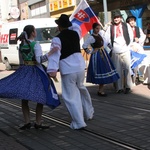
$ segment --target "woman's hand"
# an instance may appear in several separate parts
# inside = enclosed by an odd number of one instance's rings
[[[135,37],[135,42],[138,43],[139,43],[139,38]]]
[[[56,78],[57,74],[57,72],[52,72],[48,73],[51,78]]]
[[[87,48],[84,49],[87,54],[91,54],[91,50],[90,50]]]
[[[52,73],[48,73],[51,78],[54,78],[52,79],[56,82],[58,82],[58,80],[56,76],[57,76],[57,72],[50,72]]]

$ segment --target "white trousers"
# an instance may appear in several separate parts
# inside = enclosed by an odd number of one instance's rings
[[[83,71],[75,73],[65,75],[61,75],[62,81],[62,96],[65,104],[72,118],[72,123],[71,121],[70,127],[73,129],[78,129],[87,126],[84,120],[84,117],[86,120],[91,119],[92,119],[94,111],[94,109],[92,105],[91,98],[89,93],[85,86],[83,84],[84,82],[85,72],[83,69]]]
[[[112,60],[117,71],[120,77],[121,78],[117,80],[116,85],[116,90],[120,90],[126,88],[131,88],[132,84],[131,75],[131,70],[130,72],[131,66],[131,60],[130,51],[126,51],[128,52],[120,53],[112,53]]]

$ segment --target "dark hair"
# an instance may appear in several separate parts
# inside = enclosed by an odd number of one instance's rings
[[[28,25],[24,27],[23,32],[24,30],[27,34],[27,37],[30,38],[32,32],[34,32],[35,27],[32,25]]]
[[[149,23],[148,21],[146,25],[150,25],[150,21]]]
[[[98,26],[100,26],[100,24],[98,23],[93,23],[92,28],[94,29]]]
[[[18,40],[22,41],[21,42],[20,46],[21,44],[21,46],[24,45],[24,40],[29,46],[30,48],[30,43],[28,39],[29,38],[30,38],[32,32],[34,32],[35,27],[32,25],[28,25],[24,27],[23,31],[19,36],[17,39]],[[27,38],[26,36],[27,34]]]
[[[126,22],[127,23],[128,23],[133,20],[136,21],[136,17],[132,15],[131,15],[127,17]]]

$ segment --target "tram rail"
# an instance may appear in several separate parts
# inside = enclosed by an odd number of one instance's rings
[[[113,138],[111,137],[107,137],[109,136],[100,133],[96,133],[96,132],[89,129],[86,129],[86,128],[82,130],[82,132],[89,135],[102,140],[118,146],[121,148],[123,148],[127,150],[145,150],[141,148],[141,147],[127,143],[118,139]],[[48,120],[56,123],[63,126],[69,127],[69,122],[66,121],[59,118],[55,117],[51,115],[49,115],[45,113],[43,113],[42,117]],[[0,100],[0,102],[4,103],[5,105],[9,105],[19,109],[21,109],[20,105],[14,102],[12,102],[5,100]],[[31,109],[30,112],[34,114],[35,114],[35,111]],[[139,109],[141,108],[132,108],[135,109]],[[142,110],[146,111],[145,109],[140,109]]]

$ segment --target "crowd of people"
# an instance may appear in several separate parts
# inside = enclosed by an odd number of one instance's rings
[[[149,82],[150,75],[148,69],[149,65],[148,61],[148,57],[145,52],[143,48],[144,44],[146,40],[146,37],[148,37],[148,34],[144,34],[143,30],[140,28],[136,26],[136,17],[132,15],[127,16],[126,23],[122,22],[122,16],[119,10],[112,12],[112,25],[108,26],[105,36],[105,38],[110,41],[107,43],[111,43],[112,48],[112,60],[118,72],[122,79],[123,74],[125,76],[123,77],[127,76],[127,79],[125,79],[126,83],[123,84],[123,86],[120,86],[123,82],[120,80],[118,80],[119,84],[119,87],[126,87],[125,92],[127,94],[130,90],[132,85],[135,85],[137,80],[146,84]],[[120,38],[120,42],[119,40],[115,35],[113,32],[116,31],[116,36],[118,36],[118,31],[117,27],[122,25],[120,32],[121,33]],[[127,51],[126,55],[127,57],[121,56],[121,54],[124,50],[124,52]],[[120,65],[122,61],[122,65],[124,67],[120,69],[121,65]],[[113,26],[116,26],[116,28],[112,29]],[[115,61],[117,60],[118,58],[120,62]],[[121,35],[122,37],[124,39],[121,39]],[[113,53],[116,53],[115,56]],[[120,88],[118,89],[120,92]],[[131,81],[132,78],[132,83]],[[128,56],[127,55],[128,52]]]
[[[63,14],[55,21],[58,26],[59,34],[52,39],[50,50],[46,55],[42,55],[41,45],[33,40],[36,36],[36,31],[34,26],[30,25],[25,26],[24,30],[18,38],[21,41],[19,51],[23,65],[21,65],[19,69],[9,76],[0,80],[0,97],[2,97],[22,100],[22,110],[25,122],[20,128],[22,130],[30,129],[32,125],[30,118],[30,110],[28,105],[28,101],[32,101],[37,103],[36,110],[36,117],[34,127],[37,129],[46,129],[50,127],[42,124],[41,119],[43,109],[43,105],[46,105],[53,109],[57,108],[60,104],[60,100],[56,89],[52,79],[56,80],[58,69],[61,75],[62,97],[72,119],[70,126],[71,129],[79,130],[87,127],[86,120],[91,120],[94,115],[94,108],[92,104],[90,93],[84,85],[85,71],[85,61],[81,53],[80,40],[80,31],[74,31],[68,16]],[[107,94],[104,89],[104,85],[106,84],[113,83],[116,93],[120,93],[124,92],[126,94],[130,93],[137,74],[142,76],[145,80],[147,70],[148,66],[147,57],[143,49],[143,44],[146,38],[146,36],[140,27],[136,27],[136,16],[128,16],[126,22],[123,22],[121,13],[117,10],[112,13],[112,21],[105,32],[101,32],[101,25],[98,23],[94,23],[92,33],[84,42],[82,46],[86,53],[91,55],[87,71],[86,83],[87,82],[99,85],[98,86],[97,96],[105,97]],[[46,61],[48,61],[47,69],[41,64]],[[109,46],[110,52],[106,51]]]
[[[147,83],[149,78],[148,69],[149,66],[148,61],[148,56],[144,53],[143,45],[146,39],[146,35],[143,33],[142,29],[136,26],[136,17],[132,15],[129,15],[126,20],[126,22],[123,22],[122,15],[119,10],[112,11],[112,21],[108,24],[106,30],[100,29],[100,24],[93,24],[93,33],[87,38],[82,46],[86,53],[91,55],[89,64],[87,72],[87,77],[86,81],[95,84],[99,84],[99,88],[98,95],[101,96],[108,96],[104,92],[104,86],[102,85],[109,83],[113,83],[116,93],[123,93],[127,94],[131,92],[132,87],[137,84],[137,81],[143,82]],[[110,70],[113,75],[116,73],[120,76],[113,81],[109,80],[111,77]],[[112,67],[108,69],[108,65]],[[114,69],[115,73],[111,71]],[[91,49],[88,48],[91,47]],[[106,50],[109,49],[109,51]]]

